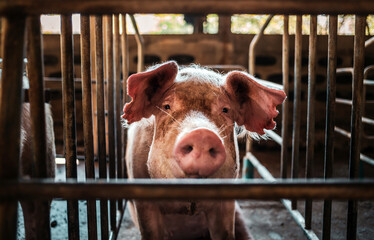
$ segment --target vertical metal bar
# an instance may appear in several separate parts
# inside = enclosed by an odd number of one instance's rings
[[[40,15],[34,15],[27,18],[27,47],[28,69],[28,75],[30,87],[29,92],[30,110],[31,124],[33,156],[33,170],[32,177],[41,178],[47,178],[48,174],[47,161],[48,161],[47,156],[46,127],[44,86],[43,73],[44,71],[43,66],[42,41],[40,21]],[[36,210],[40,216],[35,231],[35,237],[38,239],[50,239],[51,235],[50,228],[50,205],[49,201],[33,201],[38,208]]]
[[[81,64],[82,86],[82,98],[83,120],[84,145],[85,147],[85,165],[86,179],[95,179],[94,158],[93,128],[92,106],[91,87],[91,74],[90,70],[91,62],[90,56],[91,51],[90,44],[90,21],[88,15],[82,14],[81,17]],[[97,227],[96,204],[96,200],[87,200],[87,220],[88,238],[91,240],[97,239]]]
[[[114,32],[113,36],[114,54],[114,70],[115,98],[116,108],[115,112],[116,134],[116,144],[117,174],[117,178],[122,178],[122,138],[122,128],[120,115],[121,117],[121,109],[122,105],[121,94],[121,81],[120,77],[121,73],[120,58],[120,47],[119,24],[119,15],[115,13],[114,18]],[[118,210],[122,211],[123,204],[122,200],[118,200]]]
[[[289,154],[288,155],[289,123],[288,125],[289,117],[289,103],[287,98],[282,105],[282,140],[283,138],[281,149],[281,172],[280,174],[281,178],[287,178],[287,169]],[[283,89],[287,96],[289,92],[289,16],[284,14],[284,24],[282,44],[282,65]]]
[[[138,59],[137,72],[140,72],[144,70],[144,40],[142,36],[139,31],[136,21],[133,15],[131,14],[130,13],[130,18],[135,31],[135,38],[137,43],[138,51]]]
[[[96,51],[96,73],[97,101],[97,112],[98,134],[98,144],[99,174],[99,178],[103,179],[107,179],[106,154],[106,144],[105,121],[105,112],[104,81],[103,58],[103,31],[102,16],[98,14],[95,18],[95,29]],[[101,239],[109,239],[108,220],[108,200],[100,200],[101,232]]]
[[[358,167],[360,159],[360,137],[362,125],[361,123],[362,119],[362,112],[363,94],[362,96],[363,88],[364,55],[365,37],[365,30],[366,16],[360,16],[356,15],[355,20],[354,52],[353,90],[351,121],[351,138],[350,143],[349,166],[349,179],[357,178],[358,174]],[[356,239],[357,223],[357,201],[348,201],[347,231],[347,239]]]
[[[325,146],[324,159],[324,175],[325,179],[332,177],[332,171],[334,155],[334,137],[335,115],[336,82],[336,64],[337,58],[336,54],[337,48],[337,16],[332,16],[332,14],[329,18],[329,25],[328,48],[328,54],[327,91],[326,114]],[[331,200],[324,200],[323,217],[323,228],[322,239],[330,239],[331,231]]]
[[[72,24],[72,15],[61,15],[61,52],[62,86],[63,96],[64,118],[63,120],[64,124],[64,133],[66,168],[66,178],[70,178],[77,179],[76,151],[76,131],[75,100],[74,78],[73,63],[73,47]],[[67,200],[68,218],[68,223],[69,239],[79,239],[79,219],[78,200]]]
[[[2,44],[3,62],[0,86],[0,136],[2,136],[0,139],[0,180],[13,179],[17,179],[19,172],[20,144],[21,134],[20,128],[21,124],[22,88],[23,66],[25,26],[25,16],[19,15],[12,15],[3,18],[2,25]],[[17,201],[0,201],[0,239],[16,239],[17,225]]]
[[[299,149],[300,127],[300,118],[301,84],[301,70],[302,64],[301,66],[302,58],[302,16],[297,14],[296,23],[295,48],[295,57],[294,72],[295,70],[294,77],[294,99],[293,130],[292,147],[293,145],[292,152],[292,167],[291,178],[298,178],[299,160]],[[297,202],[292,200],[292,209],[297,209]]]
[[[116,124],[115,119],[115,113],[114,108],[115,104],[114,87],[114,71],[113,40],[113,20],[112,15],[105,15],[106,23],[106,46],[107,78],[107,91],[108,121],[108,128],[109,160],[109,178],[114,179],[116,178],[116,165],[115,142],[116,137],[115,134],[115,128]],[[115,230],[116,226],[116,200],[110,200],[110,219],[111,231]]]
[[[311,178],[313,175],[314,151],[315,137],[314,130],[315,132],[315,89],[316,67],[316,55],[317,33],[317,15],[310,15],[310,25],[309,48],[309,55],[308,78],[308,100],[307,123],[307,143],[306,166],[306,178]],[[305,229],[311,229],[312,219],[312,200],[305,200]]]
[[[259,32],[255,35],[250,44],[249,49],[249,73],[254,76],[255,74],[255,64],[256,54],[255,50],[258,43],[262,37],[264,33],[264,32],[274,15],[269,15],[266,20],[264,24],[262,26]]]
[[[126,14],[122,14],[122,29],[121,42],[122,48],[121,46],[122,56],[122,67],[123,81],[122,85],[123,93],[123,104],[127,104],[125,103],[128,102],[127,86],[127,79],[129,75],[129,53],[128,44],[127,27]],[[126,152],[127,140],[127,129],[124,129],[123,133],[123,137],[122,137],[124,157],[122,161],[123,165],[123,169],[121,169],[124,178],[128,177],[127,176],[125,157]]]

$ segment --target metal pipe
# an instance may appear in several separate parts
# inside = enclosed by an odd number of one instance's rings
[[[249,68],[249,73],[254,76],[255,74],[255,58],[256,52],[255,54],[255,49],[259,41],[262,37],[264,33],[264,32],[274,15],[269,15],[264,24],[261,28],[259,32],[255,35],[250,44],[249,49],[249,63],[248,70]]]
[[[121,88],[121,74],[120,51],[120,47],[119,24],[119,14],[113,16],[114,18],[114,32],[113,36],[114,54],[114,73],[115,95],[115,101],[116,107],[115,113],[116,135],[116,156],[117,164],[116,168],[117,176],[119,179],[123,177],[122,170],[122,130],[121,119],[122,111]],[[122,200],[118,200],[118,211],[122,211],[123,204]]]
[[[255,14],[347,14],[372,14],[374,8],[374,4],[372,0],[357,0],[325,1],[320,0],[316,1],[304,0],[290,0],[286,1],[280,0],[246,0],[236,1],[235,4],[227,4],[227,1],[221,0],[211,1],[189,0],[181,0],[177,1],[171,0],[161,0],[157,1],[141,0],[126,0],[126,4],[121,0],[104,0],[100,1],[84,0],[79,1],[73,0],[58,1],[42,0],[34,1],[30,3],[30,0],[19,0],[15,1],[0,1],[0,15],[18,12],[22,12],[26,14],[39,14],[52,13],[56,14],[69,13],[77,13],[75,12],[95,14],[131,13],[173,13],[208,14],[213,12],[217,14],[246,14],[250,13]]]
[[[127,92],[127,79],[129,75],[129,55],[128,42],[127,27],[126,14],[122,14],[122,31],[121,40],[122,62],[122,68],[123,80],[122,84],[123,94],[123,105],[127,103],[129,99]],[[121,170],[123,178],[127,178],[127,174],[125,156],[127,144],[127,129],[125,128],[123,132],[122,138],[123,146],[122,150],[124,152],[122,161],[123,165],[123,167]]]
[[[91,74],[90,70],[91,64],[90,32],[90,20],[88,15],[81,14],[81,19],[81,59],[82,91],[82,101],[83,123],[84,144],[85,150],[85,167],[86,179],[95,179],[94,154],[93,128],[93,124],[91,86]],[[87,220],[88,238],[91,240],[97,239],[97,222],[96,205],[96,201],[92,200],[87,200]]]
[[[350,142],[349,165],[349,178],[352,179],[357,178],[358,174],[358,167],[360,159],[360,138],[362,123],[361,125],[362,112],[361,112],[363,101],[363,95],[361,94],[363,90],[364,64],[365,30],[366,16],[362,16],[356,15],[355,20],[354,50],[354,63],[353,82],[352,86],[353,90],[351,121],[351,137]],[[347,228],[347,239],[356,239],[357,223],[357,201],[348,201]]]
[[[373,44],[374,42],[374,37],[371,37],[371,38],[365,41],[365,48],[366,48]]]
[[[70,179],[65,182],[55,182],[54,179],[46,179],[40,180],[36,179],[28,180],[5,180],[0,182],[0,198],[9,200],[20,199],[50,199],[54,198],[71,199],[117,199],[121,198],[130,199],[152,199],[157,200],[186,199],[258,199],[267,200],[294,199],[328,199],[341,200],[345,199],[374,200],[374,191],[367,191],[374,187],[374,180],[366,180],[330,179],[329,180],[317,179],[278,180],[275,182],[264,180],[222,179],[164,179],[108,180],[96,180],[78,181],[74,179]]]
[[[99,174],[99,178],[103,179],[107,179],[106,154],[106,144],[105,121],[105,111],[104,82],[103,57],[104,53],[103,46],[103,31],[102,16],[98,14],[95,18],[95,28],[96,50],[96,71],[97,105],[97,113],[98,135],[98,144]],[[109,239],[108,218],[108,205],[106,199],[102,199],[100,202],[101,236],[102,239]]]
[[[282,137],[280,136],[272,130],[268,130],[264,129],[265,132],[267,136],[268,136],[281,146],[282,146],[282,141],[283,143]]]
[[[316,85],[315,87],[316,71],[317,33],[317,15],[310,15],[310,25],[309,48],[309,53],[308,76],[308,99],[307,122],[307,141],[306,145],[307,149],[306,158],[306,178],[312,178],[313,176],[314,155],[315,135],[315,93]],[[311,229],[312,219],[312,201],[308,199],[305,202],[305,229]]]
[[[337,15],[329,15],[329,24],[328,47],[328,70],[327,74],[328,78],[327,83],[327,91],[326,114],[325,141],[324,162],[324,178],[327,179],[332,177],[333,162],[334,156],[333,157],[334,146],[334,137],[335,115],[336,82],[336,61],[337,57],[336,53],[337,47]],[[331,235],[331,200],[325,200],[323,210],[323,226],[322,239],[330,239]]]
[[[130,14],[130,18],[135,31],[135,37],[137,44],[138,52],[137,56],[138,54],[137,72],[140,72],[144,70],[144,40],[142,35],[140,34],[134,15]]]
[[[301,66],[302,58],[302,16],[297,14],[296,23],[295,48],[295,57],[294,72],[295,70],[294,79],[294,107],[293,124],[292,147],[292,157],[291,178],[298,178],[299,162],[299,150],[300,128],[300,118],[301,84],[301,70],[302,64]],[[297,202],[293,200],[292,204],[292,208],[295,209],[297,208]]]
[[[22,91],[23,65],[25,34],[25,16],[13,14],[2,18],[2,54],[3,58],[2,71],[0,85],[0,136],[2,136],[0,140],[0,180],[13,179],[17,179],[19,172],[20,144],[21,130],[20,131],[21,122],[22,100],[23,102]],[[0,201],[0,239],[16,239],[17,231],[17,211],[18,205],[17,201]]]
[[[281,167],[280,174],[281,178],[287,178],[287,169],[289,157],[288,149],[289,145],[288,139],[290,134],[289,131],[289,101],[287,98],[282,105],[282,134],[281,157],[281,164],[280,162]],[[289,18],[288,14],[283,16],[284,19],[283,24],[284,24],[283,28],[282,47],[282,71],[283,85],[283,89],[288,97],[289,91]]]
[[[115,133],[116,129],[115,128],[116,124],[115,117],[115,110],[114,81],[114,66],[113,43],[113,22],[112,15],[105,15],[106,29],[105,37],[106,39],[106,59],[107,93],[107,99],[108,115],[107,117],[108,135],[109,165],[109,178],[114,179],[116,178],[116,164],[115,143],[116,137]],[[112,200],[110,202],[110,225],[112,231],[116,228],[116,201]]]
[[[76,151],[76,131],[75,100],[74,75],[73,66],[73,46],[72,23],[72,15],[61,15],[61,56],[62,88],[63,95],[64,115],[63,121],[64,123],[64,139],[66,165],[66,178],[70,178],[77,179]],[[69,239],[79,239],[79,210],[78,201],[73,200],[67,201],[68,225]]]

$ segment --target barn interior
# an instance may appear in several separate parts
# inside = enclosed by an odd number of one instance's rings
[[[155,198],[147,186],[153,182],[139,183],[136,190],[125,187],[134,187],[127,180],[125,165],[126,131],[120,120],[124,104],[132,99],[127,95],[126,82],[128,77],[153,65],[174,59],[181,67],[196,64],[224,74],[233,71],[244,71],[254,76],[264,85],[285,91],[288,99],[278,108],[277,127],[266,132],[266,138],[254,139],[243,137],[239,139],[241,168],[240,183],[221,181],[226,192],[225,199],[238,199],[245,217],[245,223],[255,239],[371,239],[374,233],[374,29],[374,2],[363,0],[324,4],[310,1],[242,1],[236,4],[230,1],[180,1],[177,5],[168,0],[148,2],[141,6],[132,1],[82,1],[77,3],[72,0],[48,5],[48,1],[0,2],[1,24],[1,48],[0,123],[2,136],[0,148],[0,205],[0,239],[28,239],[20,201],[38,201],[48,208],[40,208],[35,219],[37,239],[141,239],[139,231],[132,222],[127,206],[127,199]],[[45,102],[51,105],[56,155],[56,177],[50,180],[45,170],[45,148],[34,145],[32,175],[20,176],[19,161],[8,161],[20,158],[20,106],[24,103],[35,104],[32,118],[34,141],[44,137],[36,134],[38,128],[46,128],[44,123],[37,122]],[[196,191],[197,198],[205,190],[193,182],[181,182]],[[44,200],[52,200],[50,211],[48,203]],[[201,198],[220,198],[205,195]]]

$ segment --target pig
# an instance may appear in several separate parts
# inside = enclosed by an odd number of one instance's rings
[[[25,231],[26,239],[38,239],[49,238],[45,235],[50,233],[50,229],[41,229],[39,217],[42,211],[49,213],[50,201],[45,202],[34,200],[26,201],[24,200],[20,202],[23,210]],[[31,178],[33,169],[33,154],[31,129],[30,104],[28,103],[24,103],[22,108],[21,125],[21,156],[20,173],[23,178]],[[50,104],[45,103],[46,137],[46,154],[47,163],[46,161],[48,178],[55,178],[55,156],[56,158],[55,149],[55,145],[52,114]]]
[[[122,118],[127,119],[128,137],[126,156],[128,175],[129,179],[143,178],[160,179],[193,178],[239,178],[239,159],[236,126],[242,126],[248,131],[261,135],[265,134],[263,129],[274,129],[276,125],[274,119],[278,113],[276,106],[282,103],[286,97],[283,91],[265,87],[256,82],[255,78],[243,72],[233,71],[225,75],[197,66],[192,66],[181,68],[173,60],[150,68],[148,71],[131,75],[128,80],[128,93],[133,100],[124,106]],[[246,228],[238,206],[234,200],[200,201],[155,201],[133,200],[130,204],[130,211],[143,239],[251,239],[252,237]]]

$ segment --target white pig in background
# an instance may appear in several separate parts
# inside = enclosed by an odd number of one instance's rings
[[[282,103],[286,97],[283,91],[268,88],[257,83],[253,77],[243,72],[233,71],[224,76],[216,72],[195,66],[178,69],[178,65],[172,61],[154,67],[145,72],[132,75],[128,80],[128,92],[133,101],[125,105],[123,117],[130,125],[128,131],[128,142],[126,156],[129,179],[138,178],[172,179],[177,178],[237,178],[239,174],[239,162],[237,138],[235,124],[245,127],[249,131],[264,135],[264,129],[274,129],[276,124],[273,119],[277,116],[276,106]],[[216,201],[137,201],[132,201],[131,210],[134,221],[139,228],[143,239],[252,239],[240,215],[240,210],[234,200]]]

